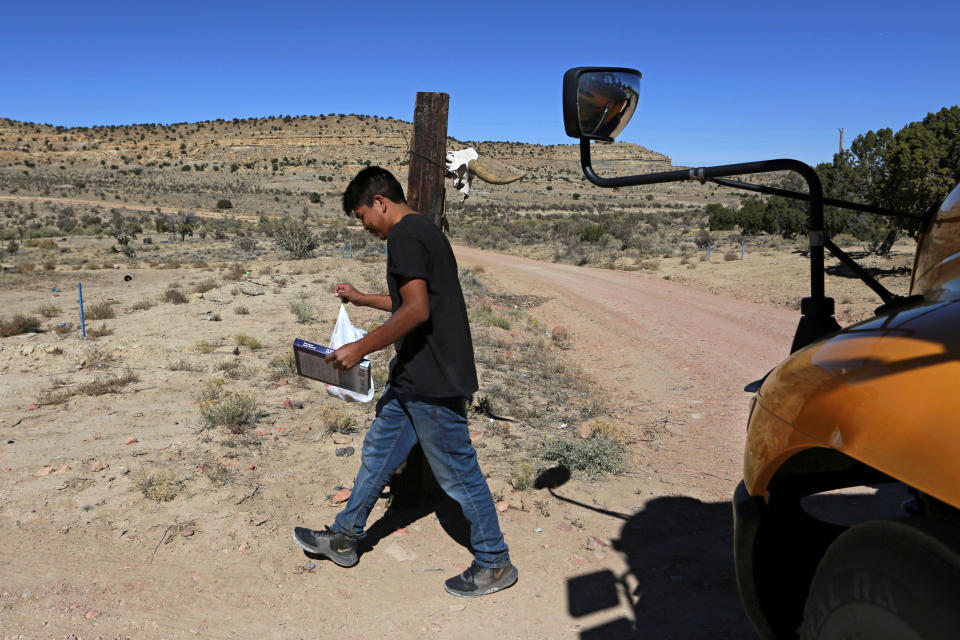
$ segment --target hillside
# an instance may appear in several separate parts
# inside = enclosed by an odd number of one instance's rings
[[[237,213],[300,214],[310,192],[320,192],[323,204],[310,210],[325,215],[338,215],[338,199],[347,181],[365,164],[378,164],[391,170],[405,183],[412,123],[373,116],[334,114],[156,125],[152,124],[70,128],[0,119],[0,190],[10,193],[198,209],[211,209],[219,198],[230,198]],[[606,206],[635,207],[639,200],[638,194],[597,189],[585,183],[579,167],[579,152],[576,144],[544,146],[513,142],[470,142],[449,138],[448,149],[475,146],[485,161],[528,172],[523,180],[508,186],[477,186],[470,202],[548,210],[568,205],[576,192]],[[636,145],[620,143],[596,147],[596,165],[601,172],[624,173],[671,169],[670,158]],[[680,204],[701,206],[706,202],[719,200],[714,187],[690,183],[645,188],[642,192]],[[460,198],[451,188],[447,200],[454,216]],[[737,201],[737,197],[726,194],[723,200]]]

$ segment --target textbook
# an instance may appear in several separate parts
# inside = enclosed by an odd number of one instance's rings
[[[348,370],[339,370],[324,361],[324,358],[335,350],[328,347],[309,342],[301,339],[295,339],[293,346],[298,375],[321,381],[327,384],[360,393],[366,393],[370,388],[370,378],[371,374],[370,361],[366,358],[359,364]]]

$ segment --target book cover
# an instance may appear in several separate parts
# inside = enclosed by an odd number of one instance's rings
[[[298,375],[321,381],[325,383],[359,393],[365,393],[369,391],[371,374],[370,361],[365,359],[359,364],[348,370],[338,370],[324,360],[334,349],[300,339],[295,339],[293,346]]]

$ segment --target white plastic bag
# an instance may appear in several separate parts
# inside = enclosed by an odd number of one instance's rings
[[[338,316],[329,345],[330,348],[335,349],[358,340],[366,335],[366,331],[353,325],[347,312],[345,305],[341,304]],[[371,374],[369,390],[365,394],[351,391],[338,387],[325,385],[329,394],[349,402],[368,402],[374,397],[374,388],[373,379]]]

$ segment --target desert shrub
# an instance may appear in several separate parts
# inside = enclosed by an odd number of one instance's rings
[[[217,345],[211,344],[205,340],[201,340],[196,343],[194,347],[198,352],[206,354],[211,353],[217,348]]]
[[[173,288],[169,288],[163,293],[162,300],[165,302],[169,302],[173,304],[183,304],[188,302],[187,296],[177,289]]]
[[[238,359],[220,361],[214,365],[214,369],[222,373],[227,377],[233,379],[238,379],[246,373],[246,369],[243,367]]]
[[[232,473],[231,469],[218,460],[208,460],[201,463],[198,468],[211,482],[214,486],[223,486],[230,484]]]
[[[38,318],[21,314],[17,314],[12,319],[0,321],[0,337],[8,337],[28,333],[38,332],[41,327],[41,322]]]
[[[278,356],[272,359],[269,364],[270,368],[270,378],[275,381],[295,375],[297,372],[295,356],[292,351],[285,356]]]
[[[206,279],[194,286],[193,291],[196,293],[205,293],[217,287],[216,282],[212,279]]]
[[[359,431],[359,427],[353,417],[333,408],[325,407],[321,409],[318,417],[323,428],[330,433],[351,434]]]
[[[48,238],[42,239],[31,239],[26,242],[26,246],[33,248],[46,249],[56,249],[57,245],[55,241]]]
[[[253,351],[258,350],[262,347],[262,344],[256,339],[246,335],[240,334],[234,336],[235,345],[239,346],[244,346]]]
[[[250,313],[248,308],[243,305],[237,305],[234,309],[234,313],[237,315],[247,315]]]
[[[523,462],[520,467],[512,472],[510,478],[509,483],[518,491],[525,491],[533,487],[534,482],[537,472],[529,463]]]
[[[114,329],[107,327],[105,323],[101,323],[99,327],[91,327],[87,329],[86,333],[89,338],[98,338],[111,335],[114,333]]]
[[[232,202],[228,199],[218,199],[216,206],[219,209],[229,209],[233,208]]]
[[[166,368],[171,371],[189,371],[198,372],[204,370],[201,366],[191,363],[183,359],[175,361],[171,361],[167,363]]]
[[[37,308],[34,313],[39,315],[45,318],[50,318],[63,312],[61,309],[55,305],[51,304],[45,304]]]
[[[233,241],[233,246],[238,250],[244,252],[251,252],[257,249],[257,245],[256,241],[253,237],[236,237]]]
[[[308,323],[313,321],[314,317],[314,308],[305,300],[293,300],[289,304],[290,311],[295,315],[298,323]]]
[[[85,320],[95,320],[112,319],[116,317],[113,308],[115,303],[111,301],[106,301],[89,305],[85,311]]]
[[[147,473],[141,469],[133,477],[134,485],[149,499],[159,502],[164,502],[172,500],[179,494],[184,484],[173,471],[166,470]]]
[[[461,267],[459,270],[459,277],[461,288],[465,296],[475,295],[482,297],[487,295],[487,288],[483,281],[478,278],[476,274],[482,271],[476,268],[472,269],[471,268]]]
[[[312,231],[299,224],[287,222],[278,226],[275,230],[274,239],[277,247],[290,253],[294,259],[302,259],[310,256],[319,245],[319,239]]]
[[[143,299],[131,306],[131,311],[136,311],[147,310],[155,306],[153,302],[149,300]]]
[[[486,326],[494,326],[506,330],[510,330],[512,325],[509,319],[503,316],[497,315],[489,305],[483,305],[477,308],[472,308],[468,309],[468,317],[470,322]]]
[[[68,322],[64,322],[59,324],[54,327],[54,332],[59,335],[65,335],[69,333],[73,330],[72,323]]]
[[[322,197],[320,193],[316,192],[309,192],[309,201],[312,203],[322,203]]]
[[[226,426],[234,433],[240,433],[246,428],[255,423],[259,417],[260,413],[256,400],[250,395],[224,389],[222,379],[216,379],[207,383],[198,397],[201,418],[208,427],[214,427],[220,425]]]
[[[739,254],[735,252],[726,252],[723,257],[724,261],[735,261],[739,260]]]
[[[848,233],[839,233],[831,238],[834,244],[840,247],[854,247],[860,245],[860,241],[854,236]]]
[[[604,435],[595,435],[586,440],[573,441],[558,439],[546,444],[541,455],[543,459],[555,462],[573,472],[578,472],[590,479],[595,479],[607,473],[620,473],[623,468],[623,446],[617,442]]]
[[[44,262],[42,266],[44,271],[52,271],[56,270],[56,263],[49,261],[45,262]]]
[[[592,423],[593,434],[596,436],[602,436],[619,443],[624,443],[627,439],[627,434],[623,428],[602,418],[598,418]]]
[[[223,276],[226,280],[237,281],[242,280],[246,274],[246,266],[241,263],[232,263],[224,274]]]

